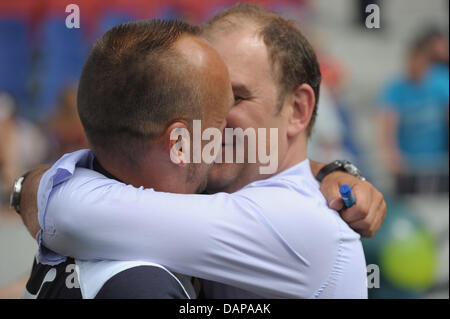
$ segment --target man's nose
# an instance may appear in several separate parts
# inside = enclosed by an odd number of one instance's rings
[[[238,119],[239,117],[231,110],[227,115],[225,119],[226,124],[225,127],[226,128],[234,128],[232,129],[239,127],[239,123]]]

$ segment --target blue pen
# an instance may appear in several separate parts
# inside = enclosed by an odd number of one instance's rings
[[[339,190],[342,198],[346,207],[348,208],[352,206],[356,203],[356,199],[353,194],[350,186],[346,184],[340,186]]]

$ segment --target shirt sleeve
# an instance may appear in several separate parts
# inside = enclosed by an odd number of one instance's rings
[[[250,187],[245,190],[231,194],[221,193],[210,195],[159,193],[151,189],[136,188],[105,177],[95,171],[83,168],[75,168],[71,177],[64,171],[65,180],[50,173],[42,179],[38,194],[38,203],[41,228],[40,238],[46,247],[62,255],[84,260],[143,260],[163,265],[172,271],[190,276],[211,280],[238,287],[268,298],[310,297],[326,277],[334,260],[336,245],[328,240],[333,230],[320,228],[331,223],[316,220],[306,213],[318,208],[306,205],[302,207],[292,205],[293,191],[288,188],[276,187]],[[273,204],[272,215],[265,214],[257,198],[262,198]]]

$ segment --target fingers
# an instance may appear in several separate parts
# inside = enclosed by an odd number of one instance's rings
[[[320,189],[327,201],[329,207],[334,210],[341,211],[341,216],[350,226],[364,237],[372,237],[378,230],[381,226],[384,220],[386,212],[386,204],[382,194],[372,186],[369,182],[360,180],[346,173],[340,172],[336,172],[329,175],[323,180]],[[343,184],[347,184],[351,186],[356,199],[356,204],[349,208],[345,208],[344,203],[339,192],[339,186]]]
[[[371,227],[369,228],[363,237],[365,237],[369,238],[373,237],[376,233],[381,227],[386,215],[386,203],[383,197],[380,193],[380,199],[378,199],[379,204],[373,209],[374,210],[368,213],[375,216],[375,217]]]
[[[344,202],[342,198],[334,198],[336,199],[332,199],[328,204],[329,208],[333,209],[334,210],[339,211],[345,208]]]
[[[334,180],[332,180],[328,179],[326,183],[324,181],[321,185],[320,190],[327,201],[328,205],[330,205],[333,201],[338,199],[340,198],[339,189],[339,184],[334,182]]]
[[[341,213],[341,217],[348,223],[353,223],[357,221],[365,219],[369,215],[370,209],[372,202],[372,192],[367,182],[362,181],[354,185],[352,191],[356,199],[356,203],[351,207],[346,209]]]
[[[368,214],[368,209],[367,212],[363,210],[355,204],[355,205],[350,208],[345,209],[341,212],[341,216],[343,220],[350,224],[364,219],[367,218]]]
[[[383,197],[381,193],[380,193],[374,189],[373,198],[368,209],[367,213],[360,212],[358,216],[364,216],[359,219],[354,219],[349,223],[350,227],[359,233],[363,237],[370,238],[374,236],[381,226],[385,218],[386,212],[386,204]]]
[[[326,177],[321,184],[320,189],[323,195],[327,201],[328,205],[330,208],[338,211],[344,208],[344,204],[339,192],[339,187],[343,184],[348,184],[352,186],[356,179],[356,178],[346,173],[340,172],[334,172]]]

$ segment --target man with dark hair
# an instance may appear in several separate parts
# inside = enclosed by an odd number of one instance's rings
[[[161,136],[168,138],[172,129],[185,127],[191,131],[193,119],[200,119],[209,127],[220,127],[224,122],[224,117],[229,108],[223,110],[223,98],[231,106],[232,97],[229,90],[212,84],[214,78],[205,77],[201,72],[207,72],[218,78],[221,70],[207,69],[197,60],[203,56],[196,56],[195,46],[189,42],[199,34],[199,28],[180,21],[146,20],[119,25],[113,28],[98,40],[84,66],[79,85],[78,96],[78,111],[90,144],[99,161],[108,171],[121,180],[140,186],[149,187],[165,191],[172,185],[162,185],[156,188],[154,183],[165,183],[169,180],[164,170],[148,169],[147,165],[154,167],[162,159],[155,146],[160,143]],[[198,187],[205,184],[205,173],[206,165],[189,165],[180,172],[174,172],[178,179],[187,173],[183,180],[195,185],[194,189],[182,192],[196,192]],[[197,178],[203,178],[201,185],[197,185]],[[164,173],[164,177],[153,176]]]
[[[179,195],[132,187],[110,180],[99,174],[79,167],[89,167],[84,162],[92,154],[85,151],[71,154],[57,162],[42,178],[39,191],[42,196],[38,201],[41,229],[38,236],[47,246],[61,254],[86,259],[150,260],[166,266],[176,272],[216,281],[248,290],[262,297],[363,298],[367,295],[365,262],[359,236],[349,228],[336,212],[327,208],[326,202],[319,190],[320,186],[311,173],[312,166],[306,157],[306,145],[316,107],[320,77],[314,53],[300,32],[279,17],[250,6],[239,6],[228,18],[237,15],[239,22],[229,21],[230,29],[206,27],[206,37],[219,52],[229,68],[236,103],[226,117],[228,128],[274,128],[278,130],[277,142],[279,150],[277,171],[271,175],[258,174],[258,163],[249,163],[247,157],[242,164],[229,163],[215,164],[208,177],[208,192],[225,191],[212,195]],[[335,164],[318,173],[320,181],[326,176],[338,176],[339,183],[351,185],[358,200],[356,205],[344,211],[342,216],[349,224],[370,236],[380,225],[385,213],[384,199],[371,185],[348,174],[327,175],[340,165]],[[332,187],[324,189],[331,206],[339,210],[337,183],[331,182]],[[265,15],[275,18],[264,26],[253,14],[265,20]],[[52,192],[55,177],[61,183],[58,192]],[[58,208],[70,206],[65,214],[58,213]],[[237,146],[224,144],[221,149],[226,151]],[[284,39],[276,39],[280,31]],[[265,37],[261,36],[261,30],[266,30]],[[323,185],[331,183],[328,177]],[[180,179],[168,177],[174,182]],[[261,146],[269,149],[271,144]]]
[[[78,110],[89,141],[96,155],[86,160],[89,167],[111,178],[128,184],[177,193],[193,193],[204,188],[206,177],[206,165],[176,165],[169,161],[169,151],[174,141],[170,140],[170,132],[176,128],[190,128],[193,118],[203,118],[209,126],[223,129],[225,116],[233,102],[227,69],[217,53],[204,41],[197,37],[198,29],[180,21],[147,20],[122,24],[111,29],[96,42],[83,69],[78,91]],[[38,254],[33,266],[32,272],[25,291],[24,298],[190,298],[196,296],[188,277],[172,273],[164,267],[147,261],[85,261],[68,258],[58,264],[56,260],[41,261]]]
[[[85,64],[79,85],[78,96],[78,108],[80,117],[96,156],[115,157],[123,156],[120,162],[132,165],[138,164],[147,153],[154,140],[166,129],[166,124],[177,118],[184,119],[188,125],[194,120],[202,117],[202,107],[206,97],[198,94],[201,83],[197,81],[186,81],[186,77],[196,70],[186,62],[186,58],[172,46],[183,35],[197,36],[199,32],[198,28],[179,21],[167,21],[151,20],[128,23],[114,27],[98,40]]]

